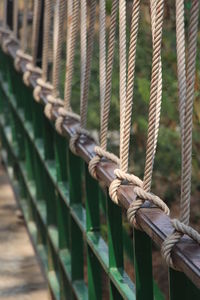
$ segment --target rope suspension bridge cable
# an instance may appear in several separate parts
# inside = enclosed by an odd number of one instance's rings
[[[177,38],[177,56],[179,92],[180,128],[181,126],[182,166],[181,191],[180,214],[179,220],[175,219],[171,221],[174,228],[175,232],[164,241],[161,250],[163,256],[169,266],[176,269],[171,258],[171,250],[184,234],[186,234],[198,243],[200,244],[200,234],[189,226],[190,210],[191,186],[192,156],[192,124],[194,93],[194,88],[196,68],[197,37],[198,31],[199,7],[199,0],[193,0],[192,3],[190,15],[190,20],[188,33],[188,51],[186,73],[185,70],[185,49],[184,45],[185,43],[184,20],[184,1],[176,1],[176,16],[177,24],[176,22]]]

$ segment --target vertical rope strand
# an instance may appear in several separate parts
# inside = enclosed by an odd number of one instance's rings
[[[113,65],[114,57],[115,41],[117,22],[117,16],[119,0],[113,0],[112,5],[110,21],[110,25],[108,43],[108,52],[106,68],[106,84],[105,97],[104,102],[102,106],[102,115],[100,127],[100,144],[102,149],[105,150],[107,149],[107,139],[108,123],[110,107],[111,91],[112,83],[112,79]]]
[[[120,160],[120,169],[125,172],[127,172],[128,168],[129,146],[130,138],[131,118],[132,112],[133,96],[134,80],[135,70],[136,54],[136,50],[138,31],[139,18],[140,4],[140,0],[135,0],[133,4],[132,13],[131,29],[130,38],[129,54],[128,61],[128,72],[127,81],[126,100],[123,105],[122,110],[124,110],[124,118],[120,113],[120,118],[123,120],[120,132],[120,149],[121,147],[120,155],[121,153]]]
[[[52,1],[50,0],[45,0],[45,9],[44,22],[43,39],[43,43],[42,62],[42,78],[45,83],[47,81],[48,73],[48,65],[49,51],[50,33],[51,20],[52,10]]]
[[[197,39],[198,29],[198,22],[199,14],[198,16],[199,8],[199,0],[193,0],[191,10],[191,17],[189,26],[188,45],[188,50],[187,73],[186,75],[187,79],[187,89],[185,107],[184,132],[183,157],[183,174],[182,181],[183,197],[181,201],[181,212],[180,221],[187,225],[189,224],[190,208],[191,182],[192,153],[192,120],[193,112],[194,90],[195,77],[196,65]]]
[[[158,125],[158,120],[156,119],[158,116],[156,108],[157,108],[157,94],[159,82],[160,73],[159,72],[161,55],[161,51],[162,31],[163,23],[164,1],[162,0],[158,0],[157,3],[156,21],[155,26],[155,34],[153,52],[152,67],[151,86],[150,93],[149,116],[148,131],[146,151],[146,156],[144,176],[144,180],[143,182],[144,186],[144,190],[149,191],[151,187],[152,176],[154,160],[155,152],[155,142],[156,128]]]
[[[101,113],[101,121],[103,118],[103,107],[105,98],[106,82],[106,5],[105,0],[100,0],[99,3],[99,67],[100,87],[100,93]]]
[[[126,0],[119,0],[119,52],[120,72],[120,132],[123,132],[124,111],[125,107],[126,97],[126,73],[127,69],[126,60]],[[122,155],[122,147],[120,147],[120,158]],[[123,139],[123,133],[121,136]],[[119,145],[123,144],[123,140],[121,144]]]
[[[67,111],[71,110],[70,100],[71,96],[72,81],[73,73],[74,60],[76,41],[78,27],[79,9],[79,0],[74,0],[73,7],[73,13],[71,29],[70,28],[69,35],[70,33],[69,42],[70,42],[67,55],[66,64],[65,86],[64,99],[64,107]]]
[[[86,126],[87,120],[87,116],[88,100],[89,86],[91,71],[92,54],[93,50],[94,36],[94,29],[96,14],[96,0],[92,0],[90,6],[90,21],[88,31],[88,41],[87,50],[86,65],[84,81],[83,92],[81,100],[80,108],[81,124],[81,128],[85,128]]]
[[[65,15],[65,1],[63,0],[58,0],[55,6],[54,23],[53,45],[53,70],[52,74],[53,92],[53,97],[55,97],[55,98],[59,96],[59,91],[60,75],[61,55],[62,46],[63,38],[63,26]]]
[[[34,3],[33,20],[33,25],[32,40],[31,44],[32,52],[32,62],[33,66],[36,66],[37,52],[38,47],[39,31],[40,22],[41,12],[41,0],[35,0]]]

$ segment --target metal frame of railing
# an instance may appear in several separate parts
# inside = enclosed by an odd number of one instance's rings
[[[77,151],[79,156],[75,156],[69,149],[67,140],[74,134],[78,125],[78,121],[68,116],[63,125],[63,136],[58,135],[54,128],[54,123],[48,120],[43,113],[43,105],[47,103],[45,92],[41,97],[42,103],[38,104],[33,99],[32,90],[36,85],[36,78],[34,74],[31,78],[31,87],[26,87],[23,83],[21,75],[14,70],[13,63],[18,46],[14,41],[8,46],[9,53],[5,54],[0,49],[0,130],[3,152],[3,157],[12,180],[17,184],[19,202],[21,206],[29,232],[36,250],[40,257],[46,272],[52,297],[54,299],[104,299],[101,278],[103,272],[108,280],[110,299],[154,299],[164,299],[155,283],[152,291],[152,279],[151,266],[148,265],[152,254],[151,247],[151,241],[160,247],[165,238],[174,231],[169,218],[160,209],[153,207],[146,201],[143,208],[137,212],[137,222],[143,231],[134,231],[134,252],[136,283],[135,286],[123,269],[123,255],[124,247],[123,242],[122,210],[126,210],[135,198],[134,186],[122,185],[119,189],[118,194],[121,207],[115,206],[108,196],[102,193],[97,182],[91,178],[88,172],[87,164],[94,155],[94,141],[82,135],[77,143]],[[200,299],[200,246],[185,235],[173,249],[172,256],[174,263],[181,272],[170,270],[170,299]],[[98,179],[108,187],[114,178],[114,171],[116,165],[106,160],[102,160],[97,167]],[[106,217],[108,232],[108,243],[103,240],[100,230],[100,206],[107,204],[104,212]],[[82,190],[83,176],[86,194],[84,205]],[[24,72],[26,61],[21,61],[21,68]],[[58,115],[55,107],[53,114],[55,120]],[[87,277],[84,269],[86,265],[85,258],[87,256]]]

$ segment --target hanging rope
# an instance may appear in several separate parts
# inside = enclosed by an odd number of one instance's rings
[[[137,227],[135,216],[137,211],[147,199],[160,208],[167,214],[169,214],[169,210],[166,204],[158,197],[150,193],[150,185],[152,174],[153,164],[157,140],[159,120],[156,119],[161,115],[159,111],[161,98],[160,93],[160,84],[161,52],[162,28],[163,19],[164,1],[159,1],[157,1],[156,10],[156,21],[152,20],[153,35],[155,34],[153,41],[152,77],[151,80],[150,103],[149,110],[149,124],[147,142],[147,149],[144,180],[142,184],[136,176],[128,174],[129,141],[131,124],[133,90],[134,84],[134,77],[136,54],[136,48],[138,28],[139,18],[140,1],[134,1],[133,5],[132,18],[130,42],[128,65],[128,76],[126,94],[126,100],[123,108],[119,109],[123,112],[121,116],[122,120],[122,123],[120,135],[120,155],[121,153],[120,162],[120,169],[115,170],[116,179],[111,184],[109,190],[110,196],[113,201],[118,204],[118,200],[117,191],[123,180],[127,180],[132,184],[136,186],[134,190],[138,198],[130,206],[127,212],[128,219]]]
[[[24,83],[28,86],[29,86],[30,82],[30,77],[33,72],[39,75],[43,74],[42,73],[41,69],[36,65],[37,54],[38,44],[39,34],[39,30],[41,14],[41,0],[35,0],[34,2],[33,21],[32,44],[31,42],[32,54],[32,58],[31,62],[27,63],[26,66],[26,71],[23,76]]]
[[[176,232],[169,236],[163,243],[161,251],[164,258],[169,266],[176,269],[171,258],[171,252],[174,246],[184,234],[186,234],[198,243],[200,244],[200,234],[189,226],[190,210],[191,184],[192,153],[192,121],[193,111],[194,89],[196,66],[197,37],[198,31],[199,5],[199,0],[193,0],[192,3],[189,27],[188,44],[188,54],[186,76],[185,75],[185,50],[184,43],[185,45],[184,20],[184,1],[176,1],[176,7],[177,21],[176,25],[177,29],[177,58],[178,72],[179,94],[180,125],[181,129],[182,163],[181,192],[180,215],[179,219],[172,220],[172,225]]]
[[[26,53],[25,53],[27,46],[27,33],[28,9],[28,1],[26,0],[24,1],[23,18],[22,31],[21,38],[20,49],[17,50],[14,65],[17,71],[20,71],[20,65],[21,59],[24,59],[30,62],[31,62],[31,56]]]
[[[42,74],[41,78],[37,79],[37,85],[34,90],[33,95],[34,95],[34,99],[38,102],[40,101],[40,96],[42,89],[44,89],[50,93],[53,89],[53,86],[48,82],[48,67],[49,47],[49,41],[51,24],[52,8],[52,1],[50,0],[46,0],[45,3],[44,25],[43,36],[43,43],[42,62]]]
[[[83,92],[81,92],[80,111],[80,128],[78,128],[74,136],[71,138],[70,143],[70,148],[73,153],[76,154],[76,143],[80,136],[82,134],[90,137],[90,133],[85,129],[87,121],[87,115],[88,97],[89,87],[91,68],[92,55],[93,51],[94,35],[94,29],[96,13],[96,1],[93,1],[90,3],[89,24],[87,42],[86,62],[84,75],[83,80]],[[84,26],[87,26],[87,23],[85,22]]]
[[[74,1],[73,9],[72,21],[71,23],[71,17],[70,19],[71,26],[70,26],[68,35],[69,35],[68,41],[69,45],[67,46],[66,61],[65,87],[64,98],[63,107],[59,108],[58,110],[59,116],[56,121],[56,129],[61,135],[62,133],[62,125],[66,116],[71,116],[77,119],[79,119],[79,118],[76,114],[71,111],[71,106],[70,102],[71,96],[72,82],[74,66],[74,62],[75,50],[76,42],[78,27],[79,15],[80,9],[80,5],[78,0]],[[81,29],[83,26],[82,27],[83,19],[85,23],[86,21],[86,1],[81,1],[81,10],[83,10],[81,13]],[[84,64],[84,62],[82,66],[83,69]]]
[[[97,155],[92,158],[89,163],[89,171],[92,176],[97,180],[96,169],[97,165],[100,161],[102,157],[106,157],[107,159],[119,164],[119,158],[113,154],[107,151],[107,140],[108,126],[110,106],[111,93],[112,83],[112,76],[114,56],[115,43],[115,39],[116,31],[118,6],[119,2],[118,0],[113,0],[112,5],[110,22],[110,26],[108,44],[108,55],[107,59],[106,70],[103,68],[100,78],[101,100],[100,98],[101,107],[101,111],[100,134],[100,147],[95,147],[95,152]],[[100,54],[101,52],[100,59],[100,68],[102,68],[101,64],[101,60],[106,58],[105,40],[104,35],[100,35]],[[104,10],[104,12],[100,12],[105,16],[105,3],[106,2],[102,1],[101,6],[101,10]],[[100,14],[101,22],[101,26],[105,27],[105,20],[103,24],[101,15]],[[104,93],[104,78],[106,78],[105,84],[106,84]],[[105,29],[100,28],[100,31],[105,31]]]
[[[18,0],[16,0],[14,1],[13,18],[13,31],[11,31],[7,39],[4,40],[2,46],[3,51],[6,53],[8,52],[8,47],[10,43],[14,41],[18,43],[17,35],[18,33]],[[5,18],[6,20],[6,17]]]

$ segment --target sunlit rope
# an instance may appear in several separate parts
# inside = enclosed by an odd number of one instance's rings
[[[70,140],[70,148],[73,153],[76,154],[76,143],[79,138],[82,134],[90,137],[90,133],[86,130],[87,117],[88,99],[89,87],[91,71],[91,66],[93,49],[94,39],[94,32],[95,28],[94,28],[96,16],[96,1],[91,1],[89,9],[90,9],[89,16],[89,24],[87,38],[87,46],[86,61],[85,72],[83,80],[83,92],[81,93],[80,108],[80,126],[73,137]],[[87,26],[87,22],[86,24],[83,26]]]
[[[40,94],[43,88],[50,92],[53,90],[53,86],[48,81],[47,83],[48,77],[48,66],[49,50],[50,42],[49,44],[50,38],[50,27],[51,23],[52,7],[52,1],[50,0],[45,0],[45,7],[44,20],[43,39],[42,61],[42,77],[37,79],[37,85],[34,90],[33,95],[34,95],[34,99],[38,102],[40,101]]]
[[[32,57],[31,62],[27,63],[26,66],[26,71],[23,76],[24,83],[25,83],[28,87],[30,83],[30,79],[31,75],[33,72],[41,76],[42,72],[40,68],[36,66],[37,55],[38,45],[39,35],[39,31],[41,15],[41,4],[42,6],[41,0],[35,0],[34,2],[33,21],[32,41],[31,44],[32,53]]]
[[[179,93],[180,126],[181,127],[182,165],[181,191],[180,214],[179,220],[176,219],[171,222],[176,232],[166,238],[166,239],[163,243],[161,251],[164,258],[169,266],[176,269],[171,258],[171,250],[184,234],[186,234],[198,243],[200,244],[200,234],[189,226],[190,210],[191,186],[192,150],[192,120],[193,112],[194,90],[196,67],[197,38],[198,32],[199,6],[199,0],[193,0],[191,8],[188,39],[188,51],[187,60],[186,77],[185,74],[185,49],[184,44],[185,44],[184,21],[184,1],[176,1],[177,39],[177,57],[178,71]]]
[[[119,164],[119,160],[117,156],[107,151],[107,142],[108,126],[110,106],[111,93],[112,83],[112,77],[114,57],[114,53],[116,37],[117,17],[118,8],[119,2],[118,0],[113,0],[112,5],[111,11],[109,32],[108,43],[108,51],[106,65],[106,69],[104,68],[101,70],[100,81],[101,96],[100,103],[101,108],[100,129],[100,147],[95,147],[95,151],[96,155],[90,160],[89,165],[89,171],[92,176],[97,179],[96,171],[96,167],[100,161],[101,157],[105,157],[110,160],[118,164]],[[105,38],[101,35],[99,40],[100,44],[100,49],[101,55],[100,64],[102,58],[105,59],[104,56],[106,57]],[[101,10],[104,10],[104,12],[100,12],[105,16],[105,2],[101,4]],[[105,21],[105,17],[101,22],[101,26],[106,26]],[[105,87],[105,97],[104,94],[104,78],[106,78]],[[106,30],[101,28],[101,32]]]
[[[18,30],[18,0],[15,0],[13,4],[14,5],[13,14],[13,30],[9,32],[11,33],[9,35],[3,42],[2,47],[5,53],[9,52],[8,51],[8,46],[11,42],[16,41],[14,42],[18,42],[18,36],[17,38]]]

